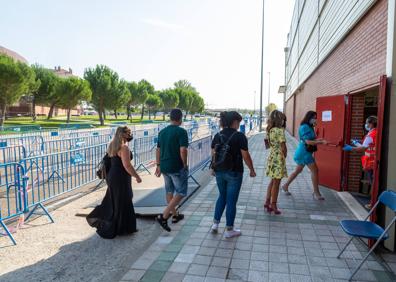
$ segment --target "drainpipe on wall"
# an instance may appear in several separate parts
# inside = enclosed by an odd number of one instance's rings
[[[387,87],[387,92],[389,104],[389,111],[388,109],[389,116],[385,118],[387,129],[384,133],[385,137],[385,151],[387,155],[385,160],[386,178],[385,188],[396,191],[396,174],[394,173],[396,170],[396,146],[393,145],[396,144],[396,48],[395,50],[396,42],[396,27],[395,22],[396,4],[396,0],[388,0],[387,41],[386,64],[386,74],[388,78]],[[390,238],[384,242],[385,247],[393,251],[396,249],[395,242],[395,226],[389,232]],[[393,212],[392,212],[387,209],[385,213],[385,225],[387,225],[394,216]]]

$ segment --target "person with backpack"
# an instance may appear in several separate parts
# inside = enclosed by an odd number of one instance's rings
[[[222,130],[213,137],[212,146],[212,162],[211,167],[214,171],[219,192],[219,195],[216,204],[214,216],[214,222],[211,228],[211,233],[218,233],[219,224],[224,211],[226,208],[226,226],[225,237],[230,238],[242,235],[241,231],[234,228],[234,224],[236,213],[236,207],[242,183],[244,170],[243,163],[244,160],[250,171],[250,177],[255,177],[256,173],[254,169],[252,160],[248,150],[248,141],[245,135],[237,130],[243,117],[240,114],[234,111],[222,112],[220,115],[220,125]]]
[[[269,213],[273,212],[277,215],[281,214],[281,212],[277,207],[277,200],[279,192],[279,188],[282,178],[287,177],[286,161],[287,153],[286,141],[284,129],[285,130],[286,117],[282,112],[275,110],[270,113],[267,128],[267,139],[269,144],[270,150],[267,163],[266,174],[271,180],[268,186],[264,207]]]

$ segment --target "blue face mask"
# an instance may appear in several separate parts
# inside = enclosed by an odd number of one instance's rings
[[[369,124],[365,124],[365,127],[366,131],[370,131],[371,129],[369,126]]]

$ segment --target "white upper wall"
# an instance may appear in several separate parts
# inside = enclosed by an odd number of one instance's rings
[[[343,39],[354,26],[377,0],[296,0],[295,3],[291,25],[287,40],[288,54],[287,52],[286,75],[286,99],[288,99],[298,88],[315,70],[319,65]]]

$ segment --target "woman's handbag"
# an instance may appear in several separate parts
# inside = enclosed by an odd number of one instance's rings
[[[270,149],[270,142],[268,138],[265,138],[264,141],[265,147],[266,149]]]
[[[97,167],[97,169],[96,174],[99,179],[105,179],[107,174],[108,173],[110,169],[110,165],[111,163],[110,158],[107,153],[106,154],[100,162]]]
[[[317,151],[317,145],[313,145],[307,144],[305,142],[305,148],[307,152],[313,153]]]

